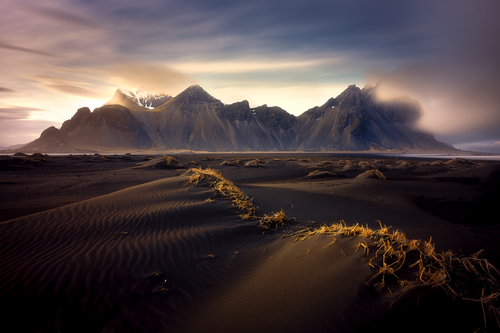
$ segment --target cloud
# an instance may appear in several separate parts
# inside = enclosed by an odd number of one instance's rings
[[[340,59],[332,57],[331,58],[319,59],[286,59],[246,58],[223,61],[187,62],[172,64],[175,68],[187,73],[234,73],[257,72],[273,72],[287,70],[305,70],[327,65],[338,63]]]
[[[467,150],[480,152],[495,153],[497,154],[500,153],[500,141],[494,141],[489,140],[491,141],[487,141],[475,142],[458,144],[454,145],[456,149],[457,148],[463,150]]]
[[[420,123],[421,127],[432,132],[442,139],[454,143],[477,141],[500,138],[500,96],[498,92],[500,88],[500,42],[496,33],[500,30],[500,22],[495,15],[500,9],[500,3],[492,1],[484,1],[477,3],[459,1],[452,11],[446,3],[432,5],[427,28],[425,27],[427,55],[401,64],[393,70],[377,70],[367,73],[367,81],[374,83],[378,81],[379,95],[382,99],[402,95],[418,98],[424,107],[424,114]]]
[[[46,111],[38,108],[18,106],[6,105],[0,105],[0,121],[17,120],[24,120],[29,119],[33,112]]]
[[[484,75],[482,65],[470,64],[465,68],[438,63],[415,66],[405,66],[386,74],[378,83],[379,99],[387,99],[404,95],[419,99],[424,108],[424,114],[420,121],[421,128],[428,130],[452,142],[464,142],[474,140],[483,140],[495,138],[500,138],[500,97],[498,93],[500,86],[497,78],[489,75]]]
[[[0,87],[0,93],[14,93],[17,91],[8,88]]]
[[[28,53],[32,54],[45,56],[57,58],[61,56],[54,53],[52,53],[43,51],[30,48],[23,47],[3,42],[0,41],[0,48]]]
[[[43,87],[47,88],[56,92],[72,95],[85,97],[92,98],[106,98],[107,96],[100,92],[95,91],[81,86],[84,85],[88,85],[88,83],[81,81],[59,77],[41,74],[37,74],[32,76],[40,81]]]
[[[47,87],[63,93],[73,95],[86,97],[97,98],[102,97],[102,94],[85,88],[73,85],[51,84],[49,84],[45,86]]]
[[[75,26],[85,29],[93,29],[101,27],[91,20],[82,15],[72,13],[67,10],[63,10],[46,6],[32,5],[27,8],[35,14],[41,14],[54,21],[60,22],[61,24]]]
[[[118,64],[112,65],[107,68],[111,76],[116,79],[119,83],[136,89],[140,87],[145,87],[157,91],[175,95],[189,86],[197,83],[197,81],[187,75],[166,66],[155,64],[132,62],[123,62]]]

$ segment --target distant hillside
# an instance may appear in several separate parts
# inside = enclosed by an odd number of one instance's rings
[[[368,87],[361,89],[353,85],[349,87],[337,97],[329,99],[325,104],[312,108],[297,117],[278,107],[259,106],[251,109],[247,101],[225,105],[197,85],[190,87],[174,97],[162,94],[150,94],[144,91],[134,93],[119,89],[108,103],[92,112],[87,108],[80,108],[71,119],[64,122],[60,130],[53,128],[33,142],[18,149],[24,151],[59,152],[63,150],[70,152],[83,150],[150,149],[158,150],[185,149],[200,151],[363,151],[451,152],[455,149],[437,141],[431,134],[418,131],[414,125],[421,115],[421,107],[418,101],[406,97],[388,102],[378,102],[375,98],[376,88]]]
[[[63,153],[80,153],[92,151],[92,147],[86,145],[70,137],[53,126],[51,126],[42,132],[39,138],[28,144],[15,150],[26,152],[40,152]]]

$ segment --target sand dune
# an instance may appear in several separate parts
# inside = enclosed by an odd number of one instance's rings
[[[228,202],[207,203],[206,199],[214,197],[214,192],[206,188],[192,188],[185,186],[188,178],[184,176],[149,183],[59,208],[2,223],[0,273],[2,277],[0,288],[0,298],[9,300],[8,316],[15,316],[18,309],[36,300],[41,303],[44,297],[38,298],[40,292],[57,296],[57,303],[49,295],[44,299],[56,312],[68,306],[83,302],[77,306],[104,309],[108,312],[125,298],[136,295],[152,297],[156,291],[175,287],[174,294],[189,298],[215,281],[224,281],[225,261],[230,262],[239,248],[233,244],[235,229],[246,224],[239,221]],[[37,309],[39,316],[48,315],[41,309]],[[175,297],[168,302],[176,302]]]
[[[461,207],[462,212],[483,216],[498,193],[498,164],[464,163],[460,161],[433,163],[425,161],[343,157],[318,155],[298,156],[272,156],[264,155],[211,157],[178,155],[179,165],[196,165],[216,168],[253,199],[258,217],[283,209],[289,220],[275,232],[263,230],[256,219],[240,220],[238,209],[205,181],[195,186],[186,184],[191,174],[185,169],[155,171],[140,165],[143,159],[116,166],[114,170],[95,170],[114,192],[87,199],[91,187],[81,187],[80,201],[32,214],[0,222],[0,310],[6,331],[45,332],[154,332],[359,332],[377,329],[393,332],[429,329],[470,333],[484,326],[482,308],[472,302],[454,301],[439,288],[429,288],[399,299],[398,291],[378,293],[368,282],[377,271],[370,267],[365,252],[356,249],[357,239],[319,235],[298,242],[287,236],[301,229],[341,221],[377,227],[379,220],[411,238],[428,240],[431,236],[437,252],[450,249],[465,256],[485,248],[484,256],[493,263],[498,263],[498,224],[473,218],[455,217],[453,207]],[[6,186],[12,186],[11,200],[16,199],[26,183],[16,184],[25,172],[2,174]],[[145,183],[120,189],[110,176],[132,179],[132,172]],[[40,169],[33,179],[41,184],[56,184]],[[377,168],[387,179],[359,176],[363,173]],[[243,165],[259,159],[259,166],[247,169]],[[488,319],[488,331],[495,330],[494,319]]]

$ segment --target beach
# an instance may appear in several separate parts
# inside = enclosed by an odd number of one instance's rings
[[[469,273],[447,269],[441,282],[424,283],[427,272],[414,265],[426,255],[429,273],[443,262],[429,264],[433,257],[475,263],[500,267],[500,227],[497,204],[500,197],[500,162],[488,160],[413,158],[387,155],[316,153],[252,153],[196,154],[183,153],[165,155],[121,154],[99,155],[38,155],[0,156],[0,310],[5,331],[42,332],[360,332],[377,329],[393,332],[416,332],[421,330],[467,332],[500,330],[495,315],[499,300],[496,290],[465,282]],[[237,206],[233,195],[217,189],[215,177],[193,182],[194,170],[214,170],[250,199],[253,211]],[[367,237],[355,232],[306,234],[334,223],[347,227],[357,225],[374,231],[388,227],[387,232]],[[281,212],[286,215],[284,222],[268,227],[260,222]],[[381,251],[380,240],[394,242],[399,255]],[[392,238],[395,232],[403,233],[407,240],[419,240],[421,244],[411,249],[400,239]],[[398,270],[380,272],[387,265]],[[492,268],[490,277],[498,276]],[[386,279],[380,288],[381,275]],[[431,245],[434,252],[425,252]]]

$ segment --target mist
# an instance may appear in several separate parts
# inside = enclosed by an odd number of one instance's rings
[[[430,31],[435,34],[429,43],[434,46],[429,54],[421,60],[405,63],[390,71],[372,71],[367,74],[367,81],[373,84],[378,84],[378,98],[383,99],[404,95],[419,99],[425,112],[419,123],[420,128],[434,133],[436,137],[446,142],[452,142],[456,144],[471,142],[493,140],[500,138],[500,62],[500,42],[498,38],[500,23],[492,9],[492,1],[482,1],[463,5],[457,12],[461,15],[451,13],[452,8],[437,7],[433,15],[434,27]],[[440,19],[439,14],[447,10],[444,21],[436,23]]]

